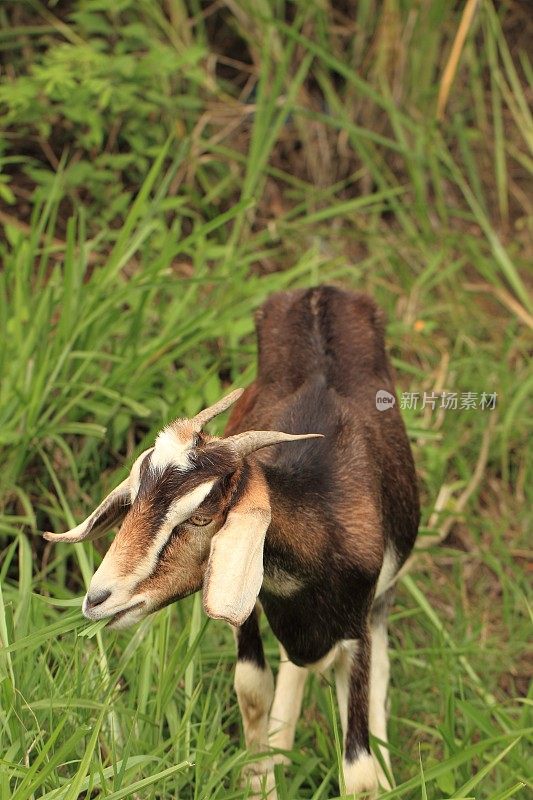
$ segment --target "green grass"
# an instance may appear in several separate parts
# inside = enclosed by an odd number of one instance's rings
[[[110,633],[83,620],[79,608],[84,589],[106,545],[49,546],[38,532],[72,526],[119,480],[165,422],[213,402],[230,386],[246,385],[254,376],[253,311],[271,291],[331,281],[370,292],[389,315],[388,340],[401,392],[498,392],[496,411],[405,409],[422,489],[421,552],[399,589],[391,620],[392,670],[390,745],[397,786],[387,798],[503,800],[530,796],[532,771],[530,670],[531,606],[525,567],[528,553],[528,491],[533,482],[527,455],[532,381],[529,366],[531,311],[526,272],[530,258],[533,128],[528,103],[533,75],[520,35],[519,4],[480,2],[440,123],[435,120],[438,88],[461,17],[454,4],[359,0],[350,16],[322,3],[245,2],[223,5],[121,1],[110,11],[98,0],[66,4],[34,0],[0,7],[0,49],[7,65],[0,86],[0,223],[0,449],[0,798],[61,800],[90,797],[202,800],[245,798],[239,775],[246,760],[232,679],[233,641],[227,626],[203,618],[198,598],[190,598],[145,621],[134,632]],[[311,678],[290,767],[279,778],[279,800],[339,796],[336,706],[328,679]],[[265,629],[266,651],[274,667],[278,660],[275,641]],[[451,532],[444,548],[424,545],[445,532]]]

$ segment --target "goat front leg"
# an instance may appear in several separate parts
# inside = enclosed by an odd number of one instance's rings
[[[300,715],[304,689],[308,672],[306,668],[296,666],[289,659],[282,645],[280,643],[280,663],[276,683],[275,695],[270,714],[269,731],[269,743],[271,748],[290,751],[293,747],[296,725]],[[279,754],[274,757],[275,763],[288,763],[288,758]]]
[[[370,752],[368,723],[371,641],[369,632],[366,627],[359,639],[343,643],[336,661],[335,674],[340,715],[344,736],[344,746],[343,769],[345,786],[347,794],[364,793],[367,798],[377,798],[378,780],[374,760]]]
[[[259,609],[257,605],[249,618],[236,632],[237,648],[237,663],[235,672],[234,685],[243,722],[244,736],[247,750],[251,753],[265,753],[268,749],[268,717],[274,693],[274,684],[271,670],[265,659],[259,628]],[[275,800],[276,795],[274,783],[273,762],[271,758],[264,758],[247,766],[244,772],[245,780],[259,797],[267,796],[271,800]]]

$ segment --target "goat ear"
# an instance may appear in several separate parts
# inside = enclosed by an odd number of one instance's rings
[[[43,534],[45,539],[55,542],[61,542],[76,543],[85,540],[92,540],[100,537],[123,520],[130,506],[131,501],[130,492],[130,481],[128,477],[106,497],[98,507],[81,523],[66,533],[58,534],[47,532]]]
[[[49,541],[58,542],[77,543],[85,540],[93,540],[102,536],[123,521],[131,505],[131,488],[132,478],[137,479],[142,461],[154,448],[150,448],[142,453],[135,461],[128,477],[112,491],[84,521],[66,533],[58,534],[47,532],[42,535]]]
[[[265,537],[271,518],[267,486],[261,474],[255,474],[249,481],[248,488],[228,514],[225,524],[212,538],[210,554],[203,585],[203,604],[206,614],[212,618],[225,620],[234,626],[241,626],[250,615],[253,609],[263,581],[263,549]]]

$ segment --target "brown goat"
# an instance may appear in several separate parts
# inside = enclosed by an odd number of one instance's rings
[[[236,629],[237,659],[235,682],[247,747],[258,754],[271,748],[277,758],[292,747],[307,671],[334,668],[344,743],[344,781],[347,791],[377,794],[378,782],[385,788],[391,784],[386,728],[386,699],[388,682],[387,615],[396,574],[414,546],[419,520],[417,483],[411,451],[394,396],[392,376],[385,350],[381,314],[368,297],[327,286],[273,295],[258,312],[258,377],[244,393],[237,391],[191,420],[177,420],[160,433],[153,448],[139,456],[128,477],[84,522],[65,535],[45,534],[53,540],[76,541],[99,536],[121,521],[121,527],[93,578],[82,609],[89,619],[109,618],[113,627],[125,627],[168,604],[202,588],[206,614],[229,621]],[[280,645],[282,657],[275,690],[260,638],[258,618],[261,606]],[[273,758],[262,759],[252,768],[252,786],[274,798]],[[201,430],[207,421],[237,400],[223,439],[208,436]],[[369,730],[378,741],[377,758],[370,755]],[[390,400],[384,411],[378,404],[379,393]]]

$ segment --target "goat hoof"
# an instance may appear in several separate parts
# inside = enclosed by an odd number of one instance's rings
[[[349,798],[357,798],[357,800],[378,800],[379,794],[378,788],[370,788],[362,787],[364,788],[350,789],[346,790]]]
[[[359,798],[367,800],[375,800],[378,796],[378,777],[374,760],[372,755],[365,753],[352,762],[344,763],[344,778],[347,793],[351,796],[355,794]]]
[[[250,789],[252,793],[248,796],[248,800],[277,800],[277,795],[275,783],[274,771],[264,771],[259,773],[249,773],[245,776],[244,785]]]

